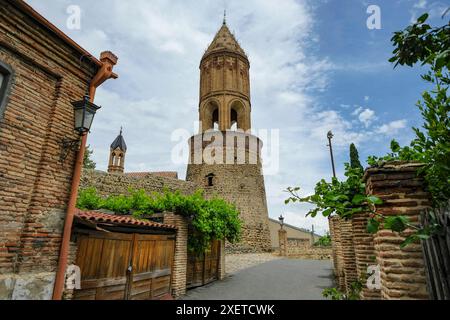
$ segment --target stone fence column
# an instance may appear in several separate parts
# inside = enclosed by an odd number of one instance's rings
[[[402,235],[386,230],[381,230],[374,236],[375,252],[381,271],[381,299],[428,299],[425,270],[425,266],[421,244],[417,243],[409,245],[401,250],[400,245],[408,234],[411,234],[412,230],[406,230]],[[388,216],[404,215],[409,217],[414,224],[418,223],[421,211],[430,206],[429,195],[424,190],[424,180],[417,175],[417,170],[422,166],[416,163],[392,162],[376,168],[369,168],[366,172],[364,178],[366,182],[367,194],[377,196],[383,200],[383,205],[376,205],[376,212]]]
[[[342,250],[343,269],[345,274],[345,288],[347,293],[351,293],[351,285],[355,282],[359,280],[357,275],[355,254],[353,240],[353,236],[352,219],[340,219],[340,234]]]
[[[340,224],[341,220],[339,216],[334,216],[330,218],[330,233],[332,240],[334,270],[338,287],[341,291],[345,291],[345,275],[343,265],[343,256],[341,238],[341,231]]]
[[[280,256],[287,256],[287,231],[283,229],[281,229],[278,231],[279,237],[279,244]]]
[[[172,294],[175,298],[184,295],[186,292],[187,268],[188,251],[187,247],[188,237],[188,222],[186,218],[172,213],[164,213],[164,223],[176,226],[177,228],[175,247],[174,260],[173,270],[171,283],[172,289]]]
[[[362,300],[379,300],[381,296],[380,290],[374,289],[372,290],[367,288],[366,284],[368,268],[370,266],[377,265],[375,253],[374,240],[374,236],[367,231],[367,224],[369,217],[369,213],[360,213],[358,214],[354,214],[352,218],[353,236],[356,264],[358,279],[363,280],[363,288],[360,296]]]

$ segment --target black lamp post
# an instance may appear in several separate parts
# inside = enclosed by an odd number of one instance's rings
[[[281,228],[282,229],[283,229],[284,223],[284,219],[285,219],[281,214],[279,218],[278,218],[280,222]]]
[[[78,132],[80,137],[79,137],[76,139],[71,139],[65,138],[60,142],[61,148],[60,161],[63,162],[67,157],[69,152],[78,150],[81,136],[89,132],[91,127],[96,113],[101,107],[96,105],[90,101],[90,97],[86,94],[83,99],[83,100],[72,102],[72,105],[74,109],[74,130]]]
[[[328,141],[329,139],[329,144],[331,160],[332,163],[333,177],[336,178],[336,173],[334,161],[334,158],[332,146],[332,140],[334,136],[332,132],[333,131],[329,131],[327,135]]]

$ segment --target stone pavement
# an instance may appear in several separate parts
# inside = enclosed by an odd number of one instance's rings
[[[223,280],[215,282],[206,286],[188,291],[187,295],[182,298],[184,300],[319,300],[323,299],[321,292],[326,288],[334,287],[332,266],[332,262],[328,260],[275,259],[231,274]]]

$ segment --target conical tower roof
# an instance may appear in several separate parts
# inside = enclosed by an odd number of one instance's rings
[[[205,56],[215,52],[226,51],[233,52],[237,53],[246,57],[246,54],[237,41],[235,37],[230,31],[227,25],[225,19],[223,24],[217,33],[214,39],[206,51],[204,55]]]
[[[128,151],[127,150],[127,147],[124,139],[122,135],[122,128],[120,132],[120,133],[117,137],[113,142],[111,145],[111,149],[114,150],[115,150],[118,148],[124,152]]]

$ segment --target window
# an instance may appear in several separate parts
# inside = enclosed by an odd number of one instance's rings
[[[206,176],[207,184],[208,187],[213,187],[214,185],[214,180],[215,176],[214,174],[210,174]]]
[[[13,73],[12,68],[7,65],[1,61],[0,62],[0,120],[3,116],[3,114],[6,107],[7,98],[8,96],[11,84],[11,81]]]

